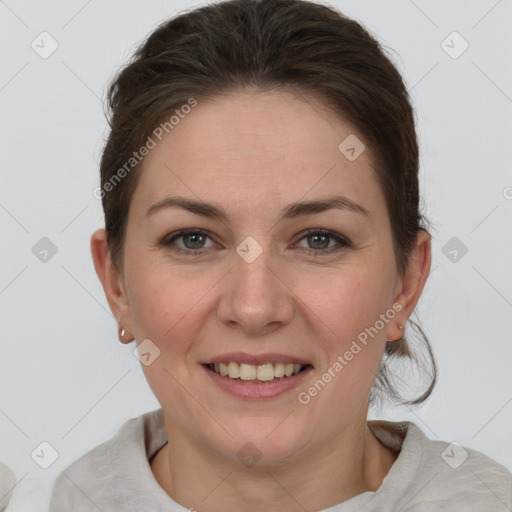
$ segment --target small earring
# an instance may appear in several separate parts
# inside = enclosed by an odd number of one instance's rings
[[[119,340],[123,343],[127,343],[127,341],[123,339],[126,333],[125,329],[120,326],[119,326],[118,330],[118,334]]]
[[[403,325],[402,324],[398,324],[398,328],[401,329],[403,329]]]

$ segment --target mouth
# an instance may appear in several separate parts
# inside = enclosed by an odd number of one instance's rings
[[[282,381],[298,375],[312,368],[312,364],[301,364],[288,362],[284,362],[255,364],[242,363],[235,361],[224,361],[226,362],[204,363],[203,366],[213,373],[230,380],[242,382],[267,383]]]

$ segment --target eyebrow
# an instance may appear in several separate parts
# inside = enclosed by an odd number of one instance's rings
[[[283,209],[279,217],[278,221],[296,218],[302,216],[323,212],[330,209],[336,209],[349,211],[363,215],[367,217],[371,217],[370,212],[360,204],[354,202],[343,196],[331,196],[331,197],[304,202],[299,202],[288,205]],[[176,196],[170,196],[152,205],[145,214],[146,219],[158,212],[164,209],[178,207],[200,216],[221,221],[227,221],[229,216],[223,207],[213,204]]]

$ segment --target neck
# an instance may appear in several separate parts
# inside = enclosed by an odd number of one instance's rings
[[[331,507],[364,492],[377,491],[398,455],[380,443],[367,426],[364,417],[363,421],[351,427],[319,448],[313,449],[299,459],[285,462],[279,465],[247,467],[232,460],[220,458],[217,452],[205,451],[205,447],[173,423],[165,419],[169,441],[157,454],[151,462],[151,468],[158,483],[176,503],[203,512],[219,512],[235,508],[250,512],[264,510],[271,512],[289,511],[320,510]]]

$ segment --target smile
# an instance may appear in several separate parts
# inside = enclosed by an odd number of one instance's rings
[[[231,360],[230,362],[212,363],[205,365],[208,369],[223,377],[241,381],[270,382],[276,379],[281,379],[295,376],[305,369],[308,365],[297,364],[281,362],[275,363],[254,364],[240,363]]]

